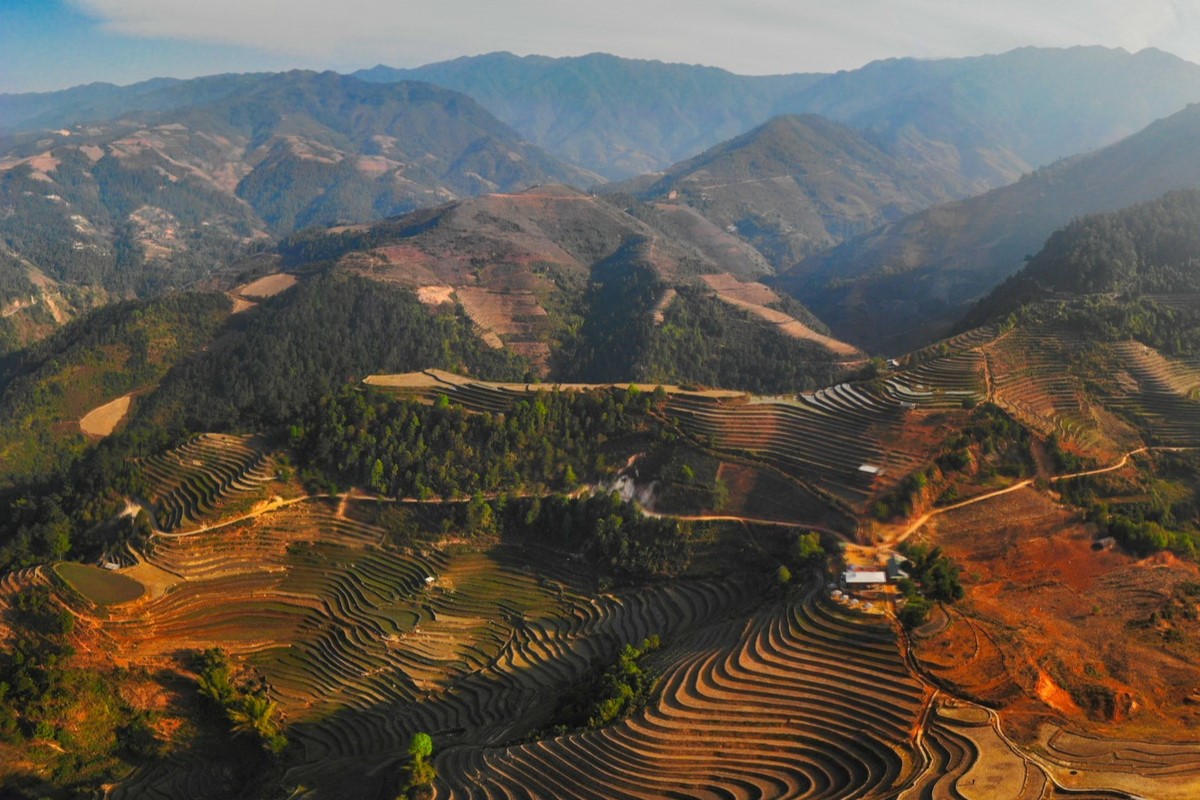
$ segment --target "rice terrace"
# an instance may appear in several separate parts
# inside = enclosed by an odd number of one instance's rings
[[[675,20],[685,36],[630,36],[650,8],[490,9],[432,4],[420,14],[372,0],[324,14],[298,3],[283,21],[229,6],[218,38],[183,0],[122,12],[78,2],[0,11],[19,67],[0,74],[0,800],[1192,800],[1200,797],[1200,65],[1156,47],[1200,42],[1200,27],[1185,12],[1146,17],[1140,34],[1094,10],[1037,11],[998,0],[1005,26],[900,0],[890,14],[695,4]],[[528,54],[462,55],[469,44],[519,42]],[[319,69],[250,72],[299,54]],[[90,83],[41,92],[69,74]],[[919,40],[920,58],[886,50]],[[422,51],[453,58],[413,67]],[[209,65],[214,75],[163,77]],[[378,64],[345,75],[327,66]]]
[[[406,741],[419,731],[434,737],[438,796],[717,797],[860,796],[1039,797],[1087,788],[1104,794],[1152,785],[1160,797],[1189,797],[1200,788],[1200,771],[1184,767],[1195,745],[1136,744],[1149,731],[1118,707],[1104,711],[1105,739],[1077,738],[1097,720],[1068,682],[1079,678],[1070,662],[1046,670],[1026,648],[1005,642],[984,598],[935,606],[927,621],[909,631],[894,620],[903,600],[893,585],[849,585],[855,570],[897,558],[901,540],[938,542],[983,581],[996,569],[1021,582],[1020,572],[962,539],[962,532],[995,523],[1074,478],[1054,474],[987,485],[948,469],[935,480],[962,486],[967,498],[909,524],[879,509],[946,447],[938,431],[981,413],[1025,415],[1079,453],[1081,475],[1119,474],[1155,454],[1144,446],[1110,466],[1104,460],[1128,443],[1133,424],[1088,427],[1082,404],[1109,398],[1056,399],[1070,376],[1056,375],[1043,390],[1035,360],[1018,359],[1029,376],[1018,379],[994,353],[1001,347],[1042,348],[1047,341],[993,328],[967,334],[875,378],[787,398],[655,386],[495,384],[436,371],[367,378],[380,403],[494,419],[555,399],[645,407],[646,418],[604,447],[608,464],[547,513],[535,487],[510,494],[393,495],[384,488],[308,492],[288,474],[287,455],[264,439],[207,434],[135,464],[147,533],[140,543],[109,555],[119,570],[64,563],[7,577],[5,596],[61,579],[80,643],[113,648],[126,668],[155,670],[177,662],[179,652],[220,646],[237,669],[260,683],[286,723],[292,756],[283,779],[314,797],[369,796],[395,791]],[[536,520],[603,497],[608,485],[635,494],[652,520],[679,518],[688,553],[663,556],[649,572],[596,557],[508,519]],[[573,730],[560,699],[627,648],[651,638],[660,643],[643,657],[655,676],[653,693],[611,726]],[[111,797],[209,797],[232,791],[228,775],[182,756],[139,769],[112,787]],[[757,521],[741,492],[768,476],[795,494],[791,513]],[[696,483],[737,469],[752,475],[715,493],[673,488],[676,458],[689,462]],[[816,570],[796,554],[795,537],[809,529],[838,566]],[[1164,706],[1155,710],[1158,732],[1188,729],[1190,716]],[[796,570],[786,585],[754,577],[776,559]],[[1146,584],[1096,578],[1112,602]],[[150,567],[168,580],[149,594],[133,576]],[[1102,570],[1128,571],[1129,558],[1109,552]],[[1112,399],[1135,407],[1143,396],[1120,391]],[[1182,584],[1194,568],[1164,564]],[[1061,699],[1039,709],[1029,705],[1049,692]],[[1054,607],[1050,618],[1066,620],[1079,611]],[[1184,398],[1192,385],[1185,379],[1170,385]],[[1173,422],[1156,434],[1175,444]],[[1090,556],[1086,538],[1070,564]],[[1046,514],[1070,515],[1043,498]],[[1124,747],[1139,751],[1135,762],[1118,756]],[[1170,701],[1141,694],[1138,703]]]

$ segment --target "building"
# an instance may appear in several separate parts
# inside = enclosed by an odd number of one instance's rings
[[[888,576],[885,571],[871,570],[866,570],[851,566],[842,573],[842,584],[844,589],[851,590],[863,590],[872,589],[884,586],[888,583]]]

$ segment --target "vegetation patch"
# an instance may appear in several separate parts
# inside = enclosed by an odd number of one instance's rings
[[[664,429],[652,413],[666,402],[663,392],[645,393],[632,389],[590,392],[547,392],[516,402],[508,413],[472,413],[451,404],[444,396],[432,406],[351,390],[324,399],[304,425],[291,428],[292,441],[309,466],[327,479],[363,485],[384,495],[427,499],[436,496],[448,498],[473,494],[521,491],[541,486],[564,491],[611,474],[628,455],[631,437],[661,436]]]
[[[1088,518],[1098,526],[1100,537],[1112,537],[1122,548],[1139,557],[1144,557],[1166,550],[1192,560],[1200,560],[1200,456],[1193,453],[1173,453],[1167,452],[1139,461],[1139,468],[1123,472],[1084,476],[1061,483],[1062,496],[1067,501],[1086,510]]]
[[[926,621],[934,602],[954,603],[964,597],[964,590],[959,580],[960,568],[938,547],[907,544],[900,549],[907,559],[906,570],[910,576],[897,582],[904,597],[904,603],[898,613],[899,620],[908,629],[916,628]]]
[[[145,587],[140,583],[116,572],[89,565],[72,562],[63,562],[55,565],[55,572],[80,594],[98,605],[114,605],[138,599],[145,593]]]
[[[660,636],[651,634],[637,646],[626,644],[612,663],[606,666],[598,665],[593,668],[592,673],[561,701],[554,716],[558,721],[534,737],[561,735],[572,730],[600,728],[627,717],[646,706],[652,697],[658,675],[644,665],[643,660],[661,647]]]

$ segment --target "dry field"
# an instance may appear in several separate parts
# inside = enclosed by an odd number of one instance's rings
[[[238,287],[234,290],[235,294],[248,298],[261,299],[275,296],[293,287],[298,281],[297,276],[287,273],[274,273]]]
[[[527,357],[539,368],[543,368],[549,356],[549,347],[543,339],[548,323],[547,313],[533,293],[528,291],[500,291],[470,287],[460,287],[454,291],[459,301],[487,344],[497,349],[506,345],[519,354]]]
[[[90,436],[103,437],[110,435],[127,415],[133,396],[129,394],[115,399],[92,410],[80,419],[79,426],[83,433]]]
[[[1182,583],[1200,579],[1200,568],[1164,553],[1142,561],[1113,549],[1093,549],[1094,530],[1038,490],[1028,488],[935,517],[917,536],[940,545],[962,568],[968,598],[956,606],[947,630],[919,643],[918,653],[934,672],[965,695],[1003,704],[1006,724],[1025,741],[1033,740],[1039,725],[1051,720],[1116,739],[1193,740],[1200,711],[1189,699],[1198,684],[1193,662],[1200,649],[1200,623],[1179,617],[1174,625],[1181,638],[1172,642],[1163,616]]]
[[[702,277],[706,284],[715,291],[720,299],[736,307],[746,310],[778,328],[783,333],[794,338],[815,342],[844,359],[865,359],[865,353],[852,345],[816,332],[803,323],[784,313],[767,307],[771,303],[779,302],[781,298],[762,283],[744,282],[727,273],[717,275],[706,275]]]

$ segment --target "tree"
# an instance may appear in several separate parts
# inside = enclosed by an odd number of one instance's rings
[[[793,577],[791,571],[786,566],[781,564],[776,571],[776,578],[777,584],[781,587],[785,587],[791,583]]]
[[[826,556],[825,550],[821,543],[819,533],[812,531],[797,534],[789,550],[789,555],[793,564],[803,567],[814,566],[822,562]]]
[[[421,760],[429,758],[432,755],[433,747],[432,737],[428,734],[423,732],[419,732],[412,735],[407,751],[412,758]]]
[[[417,732],[411,737],[407,750],[411,760],[405,769],[408,777],[405,790],[409,797],[425,796],[437,776],[436,770],[428,760],[431,756],[433,751],[433,744],[432,739],[427,733]]]
[[[265,696],[257,694],[250,694],[243,697],[240,703],[229,710],[232,731],[237,734],[244,733],[254,735],[265,741],[276,735],[278,731],[273,719],[278,705]]]
[[[387,486],[384,480],[384,466],[381,460],[377,458],[374,462],[369,481],[371,488],[379,494],[387,494]]]
[[[903,606],[897,614],[898,619],[905,628],[910,630],[924,623],[927,619],[932,606],[930,602],[919,595],[912,594],[907,597]]]

